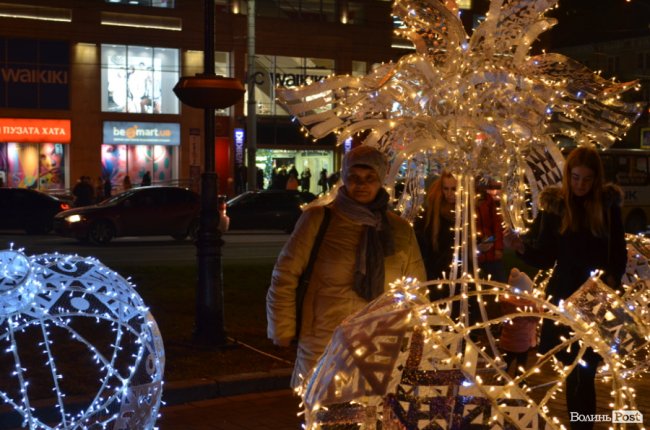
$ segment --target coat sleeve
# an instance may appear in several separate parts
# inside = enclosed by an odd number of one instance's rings
[[[313,207],[304,212],[299,219],[291,236],[284,246],[279,255],[273,270],[271,282],[266,299],[267,321],[267,336],[277,344],[287,344],[295,337],[296,329],[296,290],[299,278],[307,266],[313,244],[324,215],[324,209],[320,207]]]
[[[529,232],[525,235],[524,240],[525,250],[523,254],[518,254],[526,263],[539,269],[547,269],[553,267],[557,258],[557,247],[560,223],[560,217],[547,211],[540,211],[537,215]]]
[[[427,279],[427,275],[424,264],[419,245],[414,230],[410,228],[407,268],[405,275],[416,278],[421,282],[425,282]]]

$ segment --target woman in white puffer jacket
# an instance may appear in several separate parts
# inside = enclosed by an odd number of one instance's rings
[[[368,146],[359,146],[346,154],[343,163],[342,175],[344,184],[338,191],[336,198],[327,208],[320,206],[310,208],[303,213],[292,235],[281,251],[273,271],[272,281],[267,297],[268,337],[279,345],[289,345],[296,333],[296,288],[300,277],[307,266],[313,244],[327,209],[331,217],[318,252],[302,307],[302,320],[298,342],[297,358],[291,383],[292,387],[298,386],[308,375],[325,349],[335,328],[347,317],[381,294],[390,282],[405,276],[426,280],[425,271],[417,241],[411,225],[388,209],[388,194],[382,187],[387,167],[386,157],[378,150]]]

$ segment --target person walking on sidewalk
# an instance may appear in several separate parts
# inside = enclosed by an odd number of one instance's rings
[[[268,337],[277,345],[288,346],[296,335],[296,289],[301,275],[306,268],[315,239],[327,210],[330,219],[319,247],[303,303],[297,350],[297,357],[291,382],[292,387],[298,387],[308,375],[325,349],[335,329],[346,317],[359,310],[384,292],[389,283],[406,275],[424,280],[426,274],[415,235],[409,223],[389,210],[389,195],[382,186],[387,170],[387,160],[382,152],[369,146],[362,145],[348,152],[343,161],[343,185],[338,191],[334,200],[328,207],[318,206],[308,208],[301,216],[293,233],[283,248],[273,269],[271,285],[267,294]]]

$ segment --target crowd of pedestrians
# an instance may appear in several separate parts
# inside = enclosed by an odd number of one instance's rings
[[[93,182],[90,176],[82,175],[71,190],[73,201],[73,205],[76,207],[86,206],[98,203],[112,196],[114,189],[114,185],[109,177],[98,176]],[[125,191],[133,188],[133,184],[129,175],[125,175],[122,181],[121,190]],[[148,186],[152,185],[152,179],[150,171],[146,171],[143,175],[141,181],[140,186]]]

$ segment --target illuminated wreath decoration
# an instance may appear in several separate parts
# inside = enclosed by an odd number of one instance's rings
[[[0,250],[0,344],[2,351],[0,369],[12,369],[11,374],[0,377],[0,399],[22,417],[24,427],[35,429],[70,429],[103,428],[116,430],[125,428],[152,429],[157,418],[162,394],[164,363],[164,347],[156,322],[131,284],[95,259],[61,254],[45,254],[28,257],[16,250]],[[93,397],[82,402],[68,398],[76,383],[97,388]],[[47,399],[38,401],[55,408],[58,422],[53,424],[51,415],[43,416],[40,409],[35,409],[33,396],[43,397],[43,390],[48,393]]]

